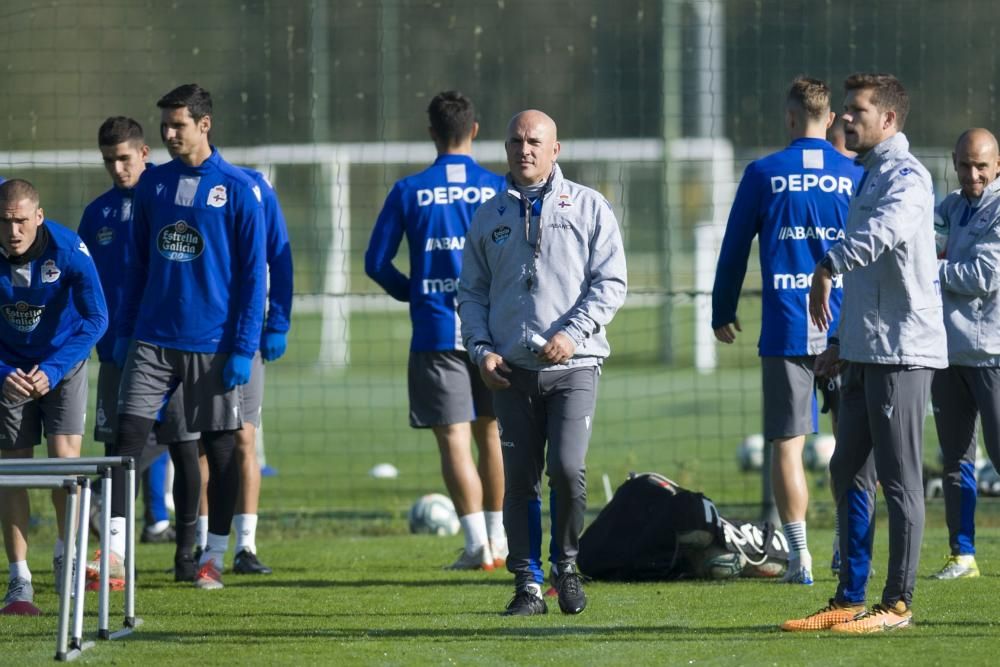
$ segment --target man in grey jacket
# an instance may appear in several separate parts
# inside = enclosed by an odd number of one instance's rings
[[[935,373],[931,391],[936,425],[944,463],[944,496],[951,554],[935,578],[946,580],[980,576],[975,559],[975,538],[977,417],[981,417],[985,446],[994,464],[1000,466],[1000,179],[1000,151],[995,136],[986,129],[969,129],[960,136],[952,158],[961,188],[947,196],[938,206],[936,227],[947,232],[947,243],[939,266],[950,367]]]
[[[526,110],[511,118],[505,142],[509,171],[505,190],[477,210],[467,236],[457,299],[464,345],[494,394],[505,472],[504,524],[509,542],[508,570],[515,575],[515,594],[505,613],[509,615],[544,614],[547,610],[541,591],[544,575],[541,564],[541,477],[544,466],[550,481],[550,508],[553,523],[550,559],[561,611],[573,614],[582,612],[587,602],[575,564],[586,503],[585,457],[591,432],[599,370],[610,350],[604,330],[626,297],[626,266],[618,223],[608,202],[598,192],[565,179],[555,161],[560,151],[555,122],[540,110]]]
[[[902,130],[909,107],[907,92],[894,76],[883,74],[854,74],[845,81],[846,96],[844,116],[847,148],[857,151],[865,173],[850,206],[845,239],[828,252],[815,268],[810,295],[810,317],[822,331],[830,322],[829,296],[834,276],[843,274],[843,299],[838,336],[817,360],[817,375],[829,375],[844,361],[837,445],[830,467],[839,520],[842,561],[837,592],[828,606],[804,618],[786,621],[781,628],[790,631],[832,630],[844,633],[870,633],[908,626],[912,621],[911,605],[924,523],[922,468],[922,429],[934,369],[947,367],[946,346],[933,226],[933,194],[930,174],[912,155]],[[872,555],[876,474],[886,495],[889,523],[889,563],[881,601],[866,611],[866,589]]]

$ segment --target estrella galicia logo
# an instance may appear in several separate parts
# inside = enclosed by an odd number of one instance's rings
[[[161,229],[157,237],[157,247],[161,255],[169,260],[183,262],[192,261],[201,255],[204,250],[204,241],[200,233],[184,221],[180,220]]]
[[[29,333],[35,330],[40,322],[45,307],[32,305],[22,301],[12,304],[6,304],[2,306],[2,312],[5,320],[16,330],[22,333]]]
[[[110,227],[105,226],[99,229],[96,234],[96,240],[99,245],[106,246],[112,243],[114,236],[114,230]]]
[[[492,239],[494,243],[501,245],[505,243],[511,235],[511,228],[505,225],[501,225],[494,230],[492,234]]]

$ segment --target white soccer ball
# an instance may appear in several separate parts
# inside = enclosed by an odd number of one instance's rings
[[[735,578],[740,576],[746,563],[745,559],[741,555],[713,545],[705,550],[703,562],[701,568],[704,577],[715,580],[723,580]]]
[[[422,496],[412,506],[408,515],[410,532],[417,534],[432,534],[440,536],[449,536],[457,534],[460,529],[460,523],[453,503],[447,496],[437,493],[433,493]]]
[[[763,435],[759,434],[752,434],[743,439],[738,448],[738,460],[741,470],[745,472],[750,471],[757,471],[762,468],[764,459],[764,447],[765,443]]]
[[[810,437],[806,441],[803,453],[804,464],[809,469],[815,471],[825,470],[828,466],[836,445],[836,439],[834,435],[821,433]]]

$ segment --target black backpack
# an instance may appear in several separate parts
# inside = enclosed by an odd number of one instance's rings
[[[577,563],[584,574],[594,579],[616,581],[666,580],[690,577],[725,578],[737,576],[778,576],[784,571],[789,556],[785,537],[771,523],[730,521],[722,517],[713,502],[703,494],[684,489],[667,478],[655,473],[632,473],[582,535]]]

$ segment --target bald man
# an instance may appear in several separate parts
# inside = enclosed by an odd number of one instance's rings
[[[541,562],[541,475],[544,467],[549,478],[552,537],[549,553],[560,609],[569,615],[582,612],[587,602],[575,564],[586,504],[585,457],[590,439],[600,369],[610,350],[604,330],[626,297],[626,263],[618,224],[610,205],[598,192],[565,179],[556,161],[560,152],[555,121],[539,110],[526,110],[514,116],[508,126],[505,144],[509,169],[504,191],[477,209],[467,236],[457,300],[463,341],[487,386],[494,391],[494,407],[499,426],[505,476],[504,521],[509,547],[507,569],[515,575],[515,593],[504,614],[524,616],[548,612],[541,590],[544,577]]]
[[[981,419],[985,445],[992,462],[1000,468],[1000,293],[1000,161],[997,140],[988,130],[975,128],[960,135],[952,157],[960,188],[947,196],[937,208],[936,228],[947,233],[939,265],[950,367],[936,372],[932,384],[932,401],[944,465],[944,495],[951,553],[942,569],[933,576],[945,580],[980,576],[975,559],[974,520],[977,494],[975,472],[977,445],[977,416]]]

